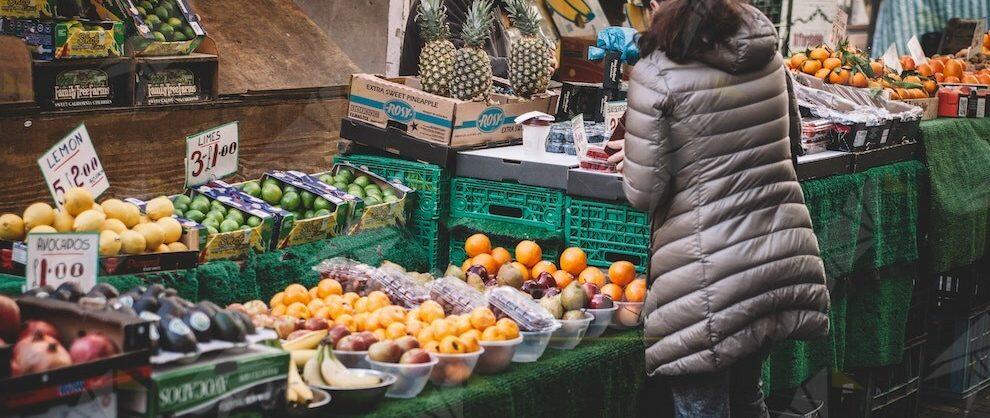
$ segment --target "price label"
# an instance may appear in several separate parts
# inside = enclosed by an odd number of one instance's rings
[[[896,44],[892,43],[887,49],[883,55],[882,58],[884,65],[895,70],[898,75],[903,72],[903,68],[901,64]]]
[[[833,48],[837,48],[841,41],[846,38],[848,18],[847,12],[841,7],[837,7],[836,14],[833,20],[830,35],[827,44]]]
[[[218,179],[238,171],[238,122],[236,121],[187,137],[186,170],[186,186],[197,186],[214,179]]]
[[[579,114],[571,120],[572,137],[573,137],[575,147],[579,156],[583,158],[586,154],[588,146],[587,135],[584,125],[584,121],[583,114]]]
[[[66,282],[74,282],[78,284],[82,291],[86,292],[96,284],[98,265],[99,235],[93,231],[88,233],[38,233],[28,234],[26,242],[27,247],[26,290],[48,285],[54,288]]]
[[[607,126],[609,132],[614,132],[627,109],[627,101],[615,101],[613,102],[606,102],[604,110],[606,126]]]
[[[88,190],[97,198],[109,188],[109,182],[84,124],[81,124],[47,151],[37,160],[52,195],[58,207],[62,207],[64,200],[64,195],[69,188],[80,187]]]
[[[928,59],[917,37],[918,36],[912,36],[910,40],[907,43],[907,47],[912,58],[917,65],[928,63]]]
[[[987,21],[984,19],[979,19],[976,25],[976,29],[974,31],[973,37],[968,50],[967,59],[974,59],[981,51],[983,36],[987,31]]]

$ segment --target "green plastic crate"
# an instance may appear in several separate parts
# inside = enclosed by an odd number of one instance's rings
[[[516,222],[525,225],[555,231],[563,232],[565,196],[561,191],[547,188],[460,177],[454,177],[451,183],[451,216]]]
[[[414,217],[408,226],[415,239],[427,252],[429,258],[428,262],[430,270],[445,270],[448,262],[448,234],[438,220],[430,219],[423,219]]]
[[[644,272],[649,262],[649,248],[650,226],[648,215],[627,205],[602,202],[568,197],[567,211],[565,218],[565,234],[567,245],[582,248],[588,256],[588,265],[607,267],[616,261],[624,260],[632,262],[640,272]]]
[[[393,180],[416,190],[416,201],[413,211],[413,218],[432,219],[440,219],[449,209],[450,176],[448,171],[436,165],[387,157],[358,154],[344,156],[336,156],[333,162],[349,162],[355,165],[362,167],[389,180]]]
[[[457,266],[461,265],[467,257],[464,246],[467,236],[460,236],[456,237],[452,234],[449,240],[449,245],[450,263]],[[542,258],[552,262],[556,265],[559,260],[559,256],[562,251],[561,244],[551,244],[537,240],[542,250]],[[490,236],[493,248],[500,247],[506,248],[512,255],[513,259],[515,259],[514,251],[516,246],[520,240],[512,240],[499,238]]]

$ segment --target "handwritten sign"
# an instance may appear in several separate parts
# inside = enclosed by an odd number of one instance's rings
[[[969,46],[967,58],[972,59],[974,58],[981,52],[982,48],[983,35],[987,32],[987,23],[985,19],[980,19],[977,23],[976,28],[974,31],[973,38]]]
[[[109,182],[84,124],[81,124],[43,154],[37,161],[52,195],[58,207],[62,207],[64,200],[64,195],[69,188],[80,187],[88,190],[97,198],[109,188]]]
[[[910,40],[907,42],[907,46],[910,55],[917,65],[928,63],[928,59],[917,37],[918,36],[912,36]]]
[[[571,122],[572,135],[574,140],[574,144],[577,151],[578,156],[583,158],[586,154],[588,146],[587,135],[584,125],[584,119],[583,114],[579,114],[572,119]]]
[[[234,173],[238,170],[238,122],[236,121],[187,137],[186,168],[186,186],[197,186],[214,179],[218,179]]]
[[[896,44],[892,43],[885,52],[882,57],[883,62],[886,67],[894,69],[898,75],[903,72],[903,68],[900,62],[900,59]]]
[[[99,234],[92,232],[87,233],[36,233],[28,234],[26,242],[27,248],[26,280],[25,291],[47,285],[55,288],[66,282],[76,282],[84,293],[88,291],[96,284],[98,266]]]
[[[833,27],[833,23],[830,19],[837,15],[836,11],[838,7],[837,0],[804,0],[792,2],[790,16],[791,26],[789,32],[788,47],[790,51],[798,51],[818,46],[827,41]]]
[[[626,101],[615,101],[611,102],[606,102],[604,109],[605,122],[609,133],[612,132],[618,127],[619,122],[625,114],[628,106]]]
[[[837,7],[835,16],[832,22],[832,26],[830,35],[827,44],[834,49],[838,47],[842,40],[846,38],[848,18],[847,12],[841,7]]]

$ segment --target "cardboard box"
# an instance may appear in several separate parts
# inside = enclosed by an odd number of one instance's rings
[[[206,32],[200,24],[198,15],[193,12],[185,0],[138,1],[134,0],[91,0],[102,19],[124,22],[126,27],[128,51],[133,55],[144,56],[164,56],[188,54],[196,50],[206,36]],[[163,28],[169,19],[178,19],[179,25],[168,25],[168,32]],[[168,7],[160,11],[159,7]]]
[[[601,83],[604,87],[618,89],[621,84],[622,80],[628,80],[629,72],[626,65],[620,59],[621,55],[617,52],[607,52],[604,60],[594,61],[588,59],[588,48],[597,44],[597,39],[593,37],[563,37],[561,41],[560,64],[556,74],[561,82],[596,83]]]
[[[367,149],[364,153],[382,151],[402,157],[406,159],[434,164],[444,168],[452,168],[455,163],[456,151],[446,146],[420,140],[409,135],[403,131],[391,128],[381,128],[345,117],[341,122],[340,137]]]
[[[245,352],[207,355],[190,364],[173,364],[155,368],[148,383],[144,385],[128,385],[119,392],[119,404],[122,415],[142,417],[230,416],[232,412],[250,408],[258,411],[279,409],[284,406],[285,390],[289,365],[289,353],[280,349],[259,345],[251,345]]]
[[[84,308],[80,304],[45,298],[22,297],[17,300],[23,320],[34,319],[44,320],[54,325],[64,346],[68,347],[81,332],[101,332],[113,341],[121,350],[119,354],[110,357],[42,372],[12,377],[0,378],[0,406],[5,414],[20,413],[37,413],[54,406],[69,404],[92,397],[93,392],[114,391],[124,385],[139,383],[150,378],[151,370],[149,362],[151,350],[150,329],[153,323],[130,315],[113,311],[101,311]],[[10,345],[0,349],[0,357],[9,363]]]
[[[938,118],[939,105],[939,101],[938,97],[929,97],[931,98],[919,99],[903,99],[902,102],[917,106],[923,110],[922,121],[932,120]]]
[[[272,248],[277,238],[277,233],[281,221],[272,213],[262,208],[269,207],[266,203],[260,202],[265,206],[255,205],[252,197],[223,182],[217,181],[212,181],[188,191],[188,196],[194,198],[199,195],[204,195],[211,201],[218,201],[226,207],[236,209],[248,215],[256,216],[262,220],[259,225],[248,229],[227,232],[207,233],[199,253],[200,262],[216,260],[234,260],[246,258],[251,252],[262,253]]]
[[[622,173],[609,173],[579,168],[576,168],[569,171],[566,191],[568,195],[582,197],[592,198],[616,202],[626,202],[626,198],[623,185],[624,179]]]
[[[343,162],[334,165],[331,171],[312,174],[311,177],[320,177],[326,174],[335,176],[344,168],[350,170],[356,177],[362,175],[366,176],[383,190],[387,188],[393,190],[398,200],[394,202],[385,202],[367,207],[364,200],[357,196],[352,195],[328,185],[326,187],[344,198],[355,202],[353,218],[357,220],[349,224],[346,233],[352,235],[367,230],[393,226],[404,227],[408,218],[411,207],[412,194],[414,190],[404,185],[388,181],[384,178],[347,162]]]
[[[522,100],[515,97],[492,93],[493,104],[464,101],[430,94],[420,90],[418,80],[411,78],[388,79],[370,74],[353,74],[351,80],[348,114],[348,118],[382,128],[392,128],[418,139],[456,149],[479,148],[521,139],[522,135],[521,126],[515,125],[514,118],[530,111],[539,111],[552,114],[556,106],[556,94],[551,92],[531,100]]]
[[[135,105],[161,105],[209,101],[218,98],[218,57],[214,55],[194,53],[184,56],[158,57],[140,57],[135,59],[136,74]]]
[[[0,0],[0,16],[7,17],[32,19],[47,18],[51,18],[57,16],[58,4],[58,0],[43,0],[39,1],[23,0]]]
[[[54,34],[55,28],[55,23],[50,21],[44,21],[28,19],[21,19],[5,17],[0,17],[0,34],[7,35],[19,38],[24,42],[32,54],[32,58],[42,60],[52,60],[55,56]]]
[[[123,55],[123,25],[119,22],[107,22],[83,20],[55,21],[8,18],[0,18],[0,34],[15,36],[22,39],[31,51],[33,58],[41,60],[80,58],[119,57]]]
[[[579,162],[578,158],[572,155],[552,153],[531,153],[521,145],[478,150],[458,152],[455,174],[459,176],[498,181],[512,181],[520,184],[553,188],[562,190],[567,189],[568,181],[568,171],[578,166]]]
[[[130,106],[133,102],[133,89],[134,85],[133,60],[125,57],[116,58],[33,61],[33,80],[36,104],[43,109],[71,109],[97,107],[121,107]]]
[[[263,183],[269,178],[279,182],[283,186],[292,186],[302,191],[306,191],[326,200],[332,205],[329,215],[319,216],[303,219],[297,217],[288,233],[278,236],[278,249],[317,241],[333,237],[345,231],[347,227],[357,220],[352,218],[357,200],[348,200],[344,198],[344,193],[332,193],[337,190],[304,173],[293,171],[287,172],[275,170],[267,172],[259,181]]]

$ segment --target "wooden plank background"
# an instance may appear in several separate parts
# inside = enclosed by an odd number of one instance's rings
[[[80,123],[85,123],[106,171],[111,187],[103,196],[146,198],[183,191],[184,178],[185,136],[232,121],[239,121],[239,172],[232,181],[256,178],[269,169],[291,169],[312,172],[328,169],[337,150],[340,120],[346,114],[347,98],[338,94],[334,97],[237,100],[194,106],[33,114],[18,116],[0,113],[0,163],[6,175],[0,186],[0,212],[21,212],[30,202],[43,201],[51,203],[52,199],[37,162],[42,153]]]

